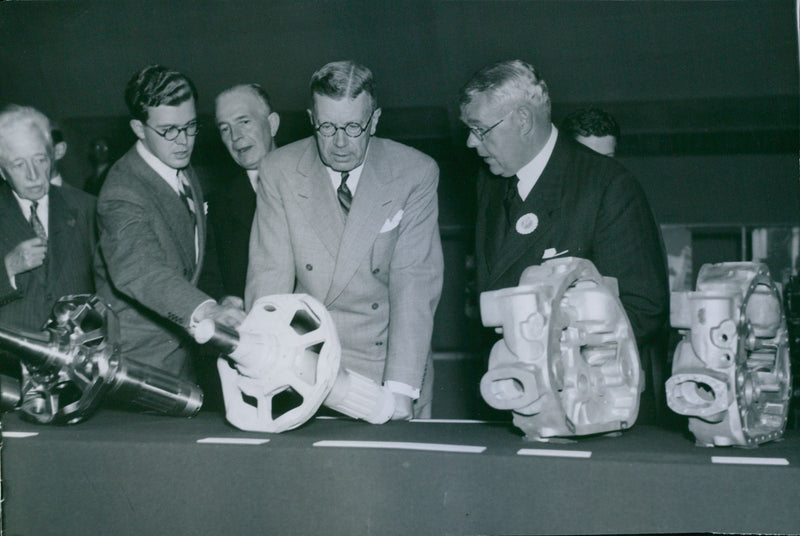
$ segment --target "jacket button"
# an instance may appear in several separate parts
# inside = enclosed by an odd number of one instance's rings
[[[305,266],[306,270],[311,271],[313,270],[313,266],[310,264],[306,264]]]
[[[373,303],[371,306],[373,310],[377,310],[379,306],[379,304],[377,303]]]
[[[377,346],[382,346],[383,344],[383,342],[382,341],[378,341],[374,344]]]
[[[380,270],[379,268],[375,268],[372,272],[373,274],[377,274],[381,271]]]

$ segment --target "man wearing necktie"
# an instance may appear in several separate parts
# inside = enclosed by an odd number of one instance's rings
[[[262,159],[275,148],[274,136],[279,132],[280,116],[273,110],[269,95],[263,87],[257,84],[243,84],[226,89],[217,96],[215,103],[216,124],[222,141],[238,167],[237,171],[217,185],[209,197],[209,215],[215,236],[222,283],[227,294],[240,297],[244,296],[249,250],[249,239],[256,206],[256,187],[258,179],[258,167]]]
[[[53,303],[63,295],[93,292],[92,259],[95,243],[95,203],[93,197],[74,188],[64,188],[50,184],[55,159],[50,122],[44,115],[32,108],[10,105],[0,111],[0,174],[4,180],[0,182],[0,257],[4,262],[4,269],[0,277],[0,322],[31,331],[39,331],[48,319]],[[17,367],[6,364],[2,366],[7,373]]]
[[[407,146],[374,136],[382,110],[377,106],[371,70],[354,62],[342,61],[326,64],[311,77],[309,118],[316,134],[269,153],[260,166],[257,207],[250,245],[250,260],[245,298],[248,308],[261,296],[289,292],[307,293],[322,301],[331,313],[342,344],[342,366],[384,385],[394,393],[396,405],[394,419],[429,416],[433,375],[431,345],[434,313],[441,293],[443,264],[439,233],[437,197],[438,167],[431,158]]]
[[[581,257],[592,261],[601,274],[617,278],[621,301],[631,322],[647,377],[640,418],[646,419],[654,413],[653,387],[662,389],[664,378],[659,376],[666,361],[665,340],[669,301],[666,264],[658,229],[643,191],[631,173],[615,160],[597,153],[560,134],[551,121],[551,108],[547,85],[531,65],[517,59],[493,64],[477,72],[459,92],[460,118],[470,130],[466,145],[476,150],[489,167],[480,170],[477,183],[478,209],[476,224],[476,265],[479,292],[517,286],[524,269],[555,257]]]
[[[195,106],[197,94],[192,82],[181,73],[158,65],[151,65],[134,74],[126,87],[125,100],[131,114],[130,126],[139,141],[110,169],[98,199],[98,224],[100,239],[94,267],[99,296],[109,303],[119,316],[123,356],[190,379],[196,379],[196,367],[191,358],[197,350],[188,332],[195,323],[207,318],[234,327],[245,317],[240,301],[227,298],[218,303],[222,289],[210,290],[211,295],[198,288],[201,272],[217,270],[216,259],[208,241],[203,195],[190,161],[198,128]]]

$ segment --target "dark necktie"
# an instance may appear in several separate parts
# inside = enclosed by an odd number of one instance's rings
[[[47,234],[45,229],[41,221],[38,216],[37,211],[38,203],[34,200],[31,204],[31,208],[29,221],[37,237],[38,237],[45,241],[47,240]]]
[[[177,176],[178,176],[180,184],[179,196],[184,205],[191,215],[193,222],[195,221],[196,213],[195,205],[190,186],[184,175],[179,170]]]
[[[346,182],[349,177],[349,172],[343,172],[341,175],[342,179],[337,191],[337,196],[343,211],[348,216],[352,203],[353,197],[352,193],[346,183]]]
[[[503,202],[506,217],[507,229],[509,229],[515,224],[514,219],[523,203],[523,201],[519,195],[517,186],[519,181],[518,177],[516,175],[509,178],[506,186],[506,190]]]

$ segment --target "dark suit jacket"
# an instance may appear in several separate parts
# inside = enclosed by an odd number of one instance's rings
[[[517,286],[523,270],[528,266],[541,264],[546,250],[561,256],[574,256],[591,260],[602,275],[617,278],[622,303],[629,317],[637,341],[641,344],[662,333],[667,321],[669,302],[667,269],[659,231],[643,191],[631,173],[615,160],[595,153],[560,134],[551,157],[541,176],[526,200],[520,213],[534,213],[538,218],[538,226],[531,234],[523,235],[512,231],[503,241],[503,229],[506,225],[503,198],[507,181],[482,170],[478,180],[478,211],[476,233],[476,253],[479,290],[484,291]]]
[[[243,297],[247,273],[250,235],[256,206],[256,195],[245,170],[241,169],[230,180],[213,192],[209,200],[209,219],[215,235],[216,250],[224,290],[227,295]]]
[[[74,188],[51,186],[49,192],[49,226],[47,258],[44,265],[15,276],[17,290],[12,287],[4,267],[0,274],[0,322],[29,330],[39,331],[49,318],[53,303],[64,295],[95,292],[92,274],[92,256],[96,245],[95,224],[95,198]],[[35,237],[35,233],[19,206],[8,183],[0,181],[0,260],[21,242]]]
[[[99,246],[94,265],[99,296],[108,302],[119,316],[123,356],[190,378],[194,375],[188,356],[194,345],[186,331],[192,311],[210,296],[197,288],[206,250],[206,225],[203,196],[197,177],[191,167],[186,169],[196,207],[199,236],[199,262],[195,258],[194,233],[192,219],[179,197],[170,187],[141,157],[133,146],[110,170],[98,199]]]

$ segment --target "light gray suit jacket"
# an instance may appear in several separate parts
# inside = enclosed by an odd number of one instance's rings
[[[271,152],[261,165],[256,215],[251,235],[248,274],[245,296],[248,310],[256,298],[277,293],[307,293],[322,301],[331,313],[342,343],[342,366],[380,382],[393,380],[420,389],[426,366],[430,364],[430,349],[434,315],[442,288],[443,262],[438,225],[437,185],[438,168],[434,160],[414,149],[386,139],[372,138],[349,215],[345,219],[326,169],[319,158],[314,138],[310,137]]]
[[[99,247],[95,259],[95,276],[98,295],[111,305],[119,317],[123,356],[186,377],[192,376],[188,360],[188,351],[193,345],[185,330],[195,308],[210,297],[196,287],[204,257],[206,237],[206,222],[202,192],[196,176],[191,167],[186,169],[197,211],[200,257],[196,262],[194,229],[191,217],[177,194],[141,157],[134,146],[111,168],[99,196],[97,214],[99,233]]]

